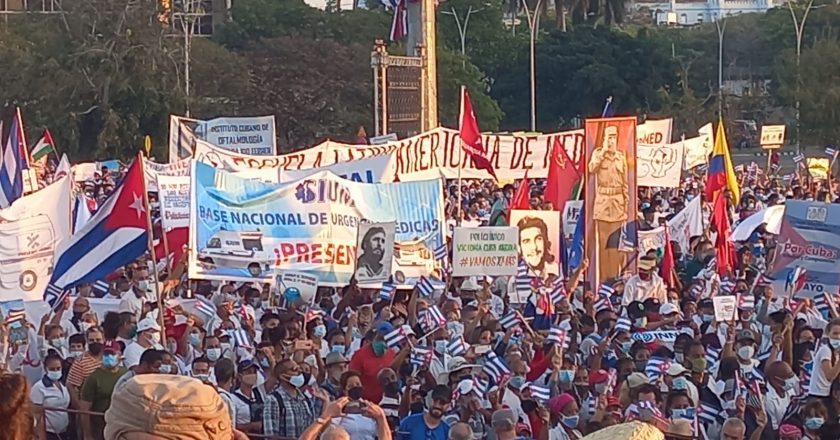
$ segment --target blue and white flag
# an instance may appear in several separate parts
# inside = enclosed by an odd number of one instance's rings
[[[456,336],[451,340],[447,346],[447,352],[452,356],[459,356],[463,357],[466,353],[470,346],[469,344],[465,342],[463,336]]]
[[[530,394],[533,399],[539,403],[545,404],[551,399],[550,387],[541,386],[533,383],[529,383],[526,387],[530,390]]]
[[[432,359],[433,355],[433,349],[426,347],[416,346],[412,347],[409,360],[410,364],[421,367],[430,363]]]
[[[23,170],[28,169],[27,150],[19,109],[18,109],[13,120],[3,155],[2,163],[0,163],[0,208],[5,208],[11,205],[14,201],[23,196],[24,189],[23,178]]]
[[[397,288],[396,285],[389,283],[384,283],[381,288],[379,296],[380,300],[390,301],[395,293]]]
[[[415,286],[420,294],[425,297],[430,297],[434,292],[434,286],[430,280],[424,276],[421,276],[419,280]]]
[[[91,218],[93,214],[89,208],[88,198],[82,194],[78,194],[75,198],[73,209],[73,233],[78,232]]]
[[[512,371],[504,360],[496,355],[497,354],[491,352],[487,357],[487,361],[482,369],[487,375],[491,377],[496,384],[500,383],[505,377],[510,375]]]
[[[113,271],[132,262],[144,253],[148,249],[147,214],[144,202],[145,187],[141,160],[137,159],[129,169],[123,181],[86,225],[69,239],[62,243],[56,253],[55,265],[50,282],[60,289],[69,289],[81,283],[86,283],[104,279]],[[55,298],[45,294],[45,301],[53,306]]]

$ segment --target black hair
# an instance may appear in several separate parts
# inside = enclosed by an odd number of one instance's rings
[[[221,358],[214,366],[214,374],[217,382],[220,383],[228,381],[232,379],[235,375],[235,367],[234,362],[227,358]]]
[[[452,391],[448,386],[444,385],[438,385],[431,389],[431,396],[434,401],[443,401],[450,402],[452,399]]]
[[[162,350],[150,349],[146,349],[142,354],[140,358],[139,363],[145,365],[150,366],[158,361],[163,362],[164,356],[166,352]]]

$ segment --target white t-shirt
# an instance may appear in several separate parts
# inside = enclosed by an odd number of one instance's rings
[[[42,379],[33,384],[30,394],[30,399],[35,405],[58,408],[69,408],[70,404],[70,397],[67,387],[58,383],[48,387]],[[47,432],[57,434],[61,434],[65,432],[69,424],[69,420],[68,413],[63,411],[51,411],[47,410],[45,413],[45,427]]]
[[[225,403],[228,409],[230,420],[237,420],[237,412],[236,407],[234,403],[237,399],[237,398],[233,396],[226,390],[219,388],[218,392],[220,396]]]
[[[135,342],[133,342],[125,348],[123,355],[124,359],[124,363],[125,367],[129,369],[138,365],[140,361],[142,354],[148,349]]]
[[[829,345],[826,344],[821,346],[814,355],[814,365],[809,387],[809,394],[814,396],[827,397],[830,395],[831,381],[828,380],[823,370],[822,360],[827,360],[831,363],[832,355],[832,351]]]
[[[144,302],[144,298],[138,298],[133,290],[129,290],[122,294],[121,299],[119,306],[119,311],[125,311],[132,312],[139,321],[142,313],[142,309]]]
[[[765,409],[773,430],[779,429],[780,424],[785,413],[789,405],[794,392],[793,390],[785,392],[780,396],[773,387],[769,387],[765,401]]]

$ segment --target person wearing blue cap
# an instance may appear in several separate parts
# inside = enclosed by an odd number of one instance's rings
[[[378,402],[382,399],[383,391],[377,380],[377,376],[382,369],[390,367],[397,371],[400,363],[407,357],[408,350],[403,350],[398,357],[394,351],[389,350],[384,337],[395,329],[389,322],[382,322],[375,325],[372,330],[373,334],[372,340],[361,347],[351,358],[348,369],[360,373],[364,386],[363,399],[373,402]]]

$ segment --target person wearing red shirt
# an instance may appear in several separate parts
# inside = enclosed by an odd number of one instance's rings
[[[399,365],[393,366],[397,353],[389,349],[385,341],[385,335],[394,330],[393,325],[387,322],[382,322],[375,326],[373,339],[361,347],[351,358],[348,369],[360,373],[362,381],[364,385],[363,398],[371,402],[380,402],[383,392],[377,378],[380,371],[386,368],[392,368],[397,372]],[[399,360],[405,359],[403,354]]]

